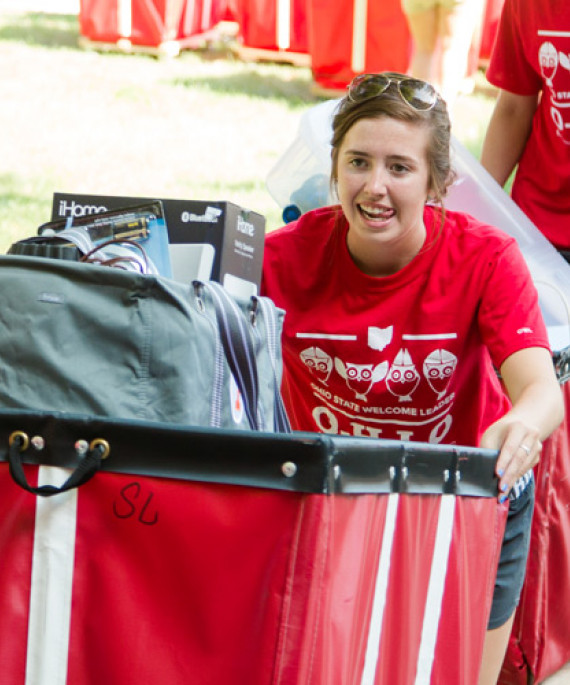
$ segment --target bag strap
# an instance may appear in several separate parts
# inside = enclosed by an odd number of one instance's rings
[[[199,283],[210,293],[214,307],[222,345],[228,364],[242,396],[245,411],[250,427],[256,431],[260,430],[258,411],[259,386],[256,360],[252,338],[245,321],[243,314],[235,302],[221,285],[213,281],[206,283]]]
[[[259,383],[254,343],[246,319],[235,301],[219,283],[212,281],[201,284],[212,296],[222,346],[226,358],[243,399],[245,412],[252,430],[263,430],[264,423],[260,414],[259,399]],[[268,352],[273,370],[274,388],[274,411],[273,430],[282,433],[290,433],[291,429],[281,396],[277,372],[277,348],[279,340],[277,315],[272,301],[265,297],[252,297],[253,302],[261,308],[266,329]]]
[[[261,309],[266,326],[267,336],[267,342],[269,354],[273,372],[274,390],[274,431],[282,433],[291,433],[291,428],[289,421],[283,402],[280,390],[280,384],[277,372],[277,352],[280,341],[280,331],[275,306],[269,298],[260,296],[254,298]]]

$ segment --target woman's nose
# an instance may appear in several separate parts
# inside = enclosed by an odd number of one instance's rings
[[[386,171],[380,167],[374,167],[370,172],[366,180],[365,188],[367,192],[373,195],[384,195],[386,192]]]

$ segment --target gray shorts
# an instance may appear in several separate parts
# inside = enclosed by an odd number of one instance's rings
[[[508,620],[516,608],[518,604],[525,576],[530,539],[531,526],[534,507],[534,479],[531,479],[525,489],[517,499],[509,500],[509,509],[506,527],[500,555],[489,622],[488,629],[498,628]]]

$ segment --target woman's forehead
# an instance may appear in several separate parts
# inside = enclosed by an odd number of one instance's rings
[[[426,156],[429,145],[430,131],[429,127],[421,123],[405,121],[384,116],[377,118],[367,118],[358,120],[347,132],[341,144],[341,151],[358,150],[371,154],[380,153],[400,154],[406,156]]]

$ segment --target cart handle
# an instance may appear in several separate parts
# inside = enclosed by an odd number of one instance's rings
[[[14,431],[9,438],[8,460],[10,473],[14,481],[25,490],[33,494],[45,497],[52,496],[80,486],[88,481],[100,470],[102,460],[108,458],[110,451],[109,442],[99,438],[90,442],[88,451],[66,481],[61,486],[45,485],[34,487],[28,483],[23,467],[21,456],[29,447],[30,441],[26,433],[19,431]]]

